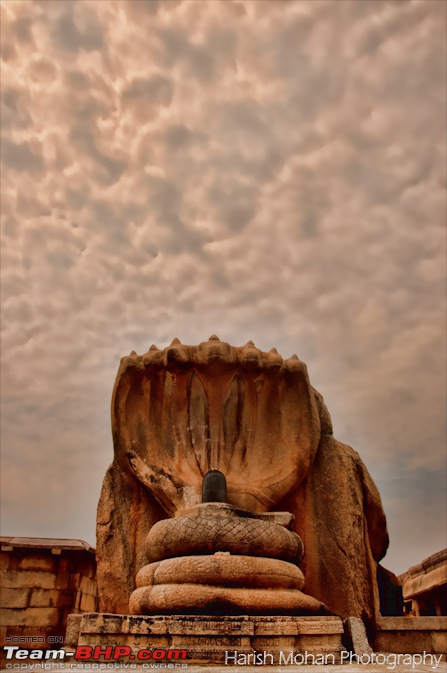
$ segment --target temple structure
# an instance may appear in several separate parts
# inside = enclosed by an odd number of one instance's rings
[[[379,594],[376,579],[378,563],[387,550],[388,540],[385,517],[377,489],[356,451],[334,438],[330,416],[320,393],[311,386],[305,364],[295,356],[285,360],[274,349],[264,353],[251,342],[236,348],[213,337],[197,346],[185,346],[176,339],[163,351],[153,346],[143,355],[132,354],[121,360],[112,399],[113,462],[106,475],[98,508],[97,527],[98,596],[101,612],[118,614],[193,614],[332,615],[361,618],[372,629],[379,610]],[[219,475],[220,483],[203,500],[204,478]]]
[[[0,648],[9,643],[33,643],[42,648],[50,648],[64,642],[68,615],[88,613],[97,611],[95,550],[87,543],[80,540],[70,539],[38,538],[4,536],[0,538],[0,567],[1,575],[0,610]]]
[[[403,590],[405,613],[412,617],[423,616],[447,616],[447,548],[424,559],[421,563],[411,567],[399,577]]]
[[[302,664],[305,656],[318,665],[344,662],[351,654],[368,658],[372,652],[442,654],[447,651],[447,620],[445,616],[446,552],[439,552],[407,572],[400,580],[379,564],[388,546],[386,523],[378,491],[356,451],[334,438],[330,416],[322,397],[311,385],[305,364],[295,356],[285,360],[274,349],[263,353],[251,342],[235,348],[213,336],[197,346],[184,346],[176,339],[163,351],[153,346],[143,356],[133,352],[121,360],[112,397],[113,462],[105,476],[97,513],[96,584],[94,549],[79,541],[2,538],[3,603],[0,642],[36,636],[46,649],[61,641],[74,659],[97,661],[98,657],[122,663],[167,659],[163,667],[181,666],[180,662],[226,665],[255,663]],[[412,617],[403,617],[403,598]]]

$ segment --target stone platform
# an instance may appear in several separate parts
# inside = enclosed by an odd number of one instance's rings
[[[141,650],[186,650],[187,656],[181,663],[211,665],[287,665],[306,662],[295,659],[296,654],[307,653],[309,664],[317,659],[322,663],[327,656],[329,663],[340,663],[341,653],[345,651],[342,640],[344,634],[343,621],[338,617],[250,616],[137,616],[90,613],[82,615],[70,615],[67,627],[66,646],[74,648],[81,645],[104,648],[117,645],[131,647],[130,656],[121,658],[119,662],[137,662],[137,653]]]

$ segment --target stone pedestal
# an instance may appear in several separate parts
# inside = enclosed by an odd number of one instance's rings
[[[342,649],[343,621],[337,617],[249,616],[136,616],[90,613],[80,616],[74,615],[69,618],[66,645],[75,648],[79,645],[104,648],[113,645],[129,646],[132,651],[129,657],[123,657],[119,661],[139,663],[137,653],[143,649],[155,651],[186,650],[187,655],[183,663],[223,665],[258,663],[278,665],[289,665],[293,663],[305,663],[303,657],[307,657],[307,663],[322,662],[324,657],[329,657],[328,663],[339,663]],[[168,658],[157,653],[156,658]]]

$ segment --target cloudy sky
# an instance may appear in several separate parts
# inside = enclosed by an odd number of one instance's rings
[[[236,346],[251,340],[264,351],[275,346],[285,358],[295,353],[307,363],[312,384],[323,394],[333,419],[335,436],[357,449],[378,485],[388,518],[391,546],[383,565],[398,573],[445,546],[445,351],[445,297],[446,2],[434,0],[309,0],[290,1],[216,0],[112,0],[2,1],[2,423],[3,535],[79,537],[94,545],[95,514],[102,478],[112,458],[109,400],[121,355],[146,352],[152,343],[164,348],[175,337],[194,345],[214,334]]]

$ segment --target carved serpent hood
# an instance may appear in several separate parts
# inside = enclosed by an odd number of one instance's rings
[[[175,515],[180,511],[200,502],[203,476],[210,469],[219,469],[226,475],[229,503],[255,512],[270,511],[305,478],[318,448],[322,427],[331,423],[321,397],[310,385],[306,367],[295,355],[285,361],[276,351],[262,352],[250,342],[241,347],[234,347],[213,337],[197,346],[182,345],[176,338],[164,351],[152,346],[145,355],[132,354],[121,359],[112,400],[112,426],[115,455],[123,469],[132,473],[150,490],[169,515]]]

